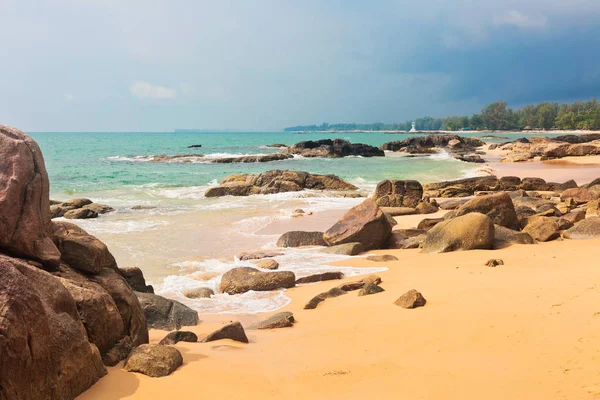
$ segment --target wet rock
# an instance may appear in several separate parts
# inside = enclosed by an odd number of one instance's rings
[[[314,309],[322,302],[329,298],[333,298],[338,297],[347,293],[347,292],[341,289],[336,287],[337,288],[333,288],[314,297],[304,306],[304,309]]]
[[[426,304],[426,300],[421,293],[413,289],[405,293],[397,299],[394,303],[399,306],[404,308],[411,309],[424,306]]]
[[[255,261],[254,264],[255,265],[259,268],[273,270],[275,270],[279,268],[279,264],[276,260],[270,259],[263,259],[261,260]]]
[[[229,339],[240,342],[245,343],[249,343],[249,341],[242,326],[240,322],[236,321],[231,323],[230,323],[206,336],[201,342],[209,342],[224,339]]]
[[[486,262],[486,266],[489,267],[495,267],[500,265],[504,265],[504,261],[500,259],[491,259]]]
[[[220,291],[224,293],[235,294],[244,293],[251,290],[258,291],[268,291],[291,287],[295,286],[295,274],[290,271],[262,272],[257,269],[248,267],[238,267],[227,271],[222,277],[220,285]]]
[[[377,285],[370,283],[369,284],[365,284],[362,289],[359,290],[358,295],[359,296],[365,296],[374,294],[379,293],[384,291],[384,289]]]
[[[494,224],[500,225],[515,230],[519,230],[520,227],[513,203],[509,195],[505,193],[500,193],[491,195],[476,197],[459,207],[456,216],[459,217],[473,212],[477,212],[488,216]]]
[[[372,200],[378,205],[382,207],[407,207],[414,208],[422,198],[423,194],[423,187],[418,181],[410,180],[384,180],[386,181],[379,182],[375,190]]]
[[[373,200],[368,199],[351,209],[343,216],[329,229],[323,235],[324,240],[331,246],[353,242],[357,242],[361,243],[366,251],[381,248],[385,243],[391,233],[392,227],[385,215]]]
[[[444,221],[444,218],[427,218],[420,221],[417,227],[417,229],[421,229],[422,230],[427,231],[439,223]]]
[[[84,206],[83,209],[89,209],[97,213],[98,214],[105,214],[110,212],[115,211],[115,209],[107,205],[100,204],[96,203],[92,203]]]
[[[315,274],[300,278],[296,280],[295,284],[302,284],[318,282],[339,279],[343,279],[344,275],[342,272],[336,271],[334,272],[328,272],[317,274]]]
[[[320,250],[325,253],[343,255],[354,256],[362,253],[365,251],[364,247],[361,243],[355,242],[350,242],[352,243],[347,243],[333,246]]]
[[[205,287],[199,287],[197,288],[187,289],[182,292],[184,296],[191,299],[206,298],[210,298],[215,294],[213,290],[211,288]]]
[[[514,230],[498,225],[494,225],[495,231],[494,242],[493,249],[500,249],[512,246],[514,244],[534,244],[535,242],[533,238],[527,233]]]
[[[432,228],[427,234],[423,247],[423,253],[440,253],[461,250],[486,249],[492,249],[495,235],[494,226],[490,218],[480,213],[473,212],[450,220],[443,221]]]
[[[577,240],[584,239],[590,239],[600,237],[600,217],[591,217],[583,220],[577,223],[571,228],[567,230],[563,233],[563,237],[567,239],[573,239]]]
[[[537,216],[529,219],[528,223],[523,230],[523,232],[530,234],[532,238],[539,242],[544,242],[556,239],[560,236],[560,230],[556,218],[539,216]]]
[[[293,314],[290,312],[280,312],[266,319],[255,324],[250,326],[248,329],[256,329],[260,330],[265,329],[276,329],[288,327],[292,327],[294,325],[295,321]]]
[[[340,139],[323,139],[315,141],[303,141],[286,148],[282,149],[282,154],[296,154],[305,157],[313,157],[336,158],[350,156],[373,157],[384,157],[384,152],[376,147],[360,143],[353,144],[348,141]]]
[[[126,267],[124,268],[119,268],[119,272],[125,279],[134,291],[148,293],[154,293],[154,288],[150,285],[146,285],[146,281],[140,268],[136,267]]]
[[[137,297],[145,315],[148,326],[153,329],[172,330],[177,330],[184,326],[194,326],[198,324],[198,312],[179,302],[153,294],[136,292]]]
[[[146,344],[136,347],[130,354],[125,362],[124,369],[129,372],[137,372],[152,377],[160,377],[169,375],[177,369],[183,362],[183,358],[180,352],[175,347],[153,344]]]
[[[398,258],[392,255],[386,254],[384,255],[380,255],[368,256],[365,260],[376,262],[387,262],[396,261],[399,259]]]
[[[79,209],[76,209],[68,211],[64,214],[64,218],[69,219],[86,219],[95,218],[99,217],[97,212],[90,209],[82,208]]]
[[[453,157],[454,158],[460,161],[471,163],[485,163],[485,160],[480,156],[476,154],[454,154]]]
[[[240,261],[253,260],[255,260],[267,258],[271,258],[283,255],[284,253],[280,252],[266,251],[257,251],[255,252],[247,252],[241,253],[236,256]]]
[[[198,338],[196,334],[192,332],[188,331],[178,331],[180,330],[171,332],[164,337],[159,343],[161,345],[173,345],[181,341],[186,342],[197,342]]]
[[[91,204],[93,203],[90,199],[84,198],[76,198],[64,202],[61,204],[65,207],[73,209],[78,209]]]
[[[323,232],[312,232],[296,231],[292,231],[284,234],[278,239],[277,244],[278,247],[291,247],[314,246],[327,246],[327,244],[323,238]]]

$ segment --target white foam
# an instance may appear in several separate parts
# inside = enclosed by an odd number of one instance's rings
[[[122,220],[111,218],[99,218],[95,219],[78,220],[77,224],[86,230],[93,234],[102,233],[125,234],[135,232],[143,232],[143,231],[159,229],[169,224],[165,221],[151,221],[138,219],[134,220]]]

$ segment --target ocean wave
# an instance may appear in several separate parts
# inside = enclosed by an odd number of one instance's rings
[[[111,218],[98,218],[96,219],[92,219],[78,220],[77,224],[87,231],[93,234],[103,233],[120,234],[125,234],[160,229],[169,224],[165,221],[153,221],[134,219],[136,220],[122,220]]]

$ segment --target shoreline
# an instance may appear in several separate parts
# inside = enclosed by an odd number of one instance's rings
[[[418,134],[454,134],[458,135],[471,134],[515,135],[525,134],[529,135],[534,134],[546,135],[551,134],[571,134],[578,135],[600,133],[600,130],[534,130],[512,131],[496,131],[490,130],[474,131],[446,131],[442,130],[430,131],[425,131],[427,130],[412,132],[408,131],[384,130],[375,131],[369,130],[338,130],[332,131],[328,130],[326,131],[288,131],[284,133],[299,134],[326,134],[349,133],[374,133],[397,134],[405,134],[409,135]]]

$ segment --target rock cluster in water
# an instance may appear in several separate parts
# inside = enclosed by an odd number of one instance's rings
[[[382,157],[386,154],[379,148],[361,143],[353,144],[348,141],[340,139],[325,139],[314,141],[304,141],[282,149],[280,153],[291,155],[300,155],[304,157],[312,157],[337,158],[350,156],[373,157]]]

